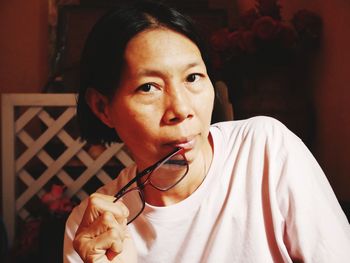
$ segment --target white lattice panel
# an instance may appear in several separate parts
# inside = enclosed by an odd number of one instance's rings
[[[75,122],[76,106],[76,94],[2,94],[2,167],[3,215],[9,237],[10,244],[14,241],[16,220],[23,220],[31,216],[37,200],[50,188],[53,183],[65,185],[66,189],[65,194],[78,202],[86,197],[98,187],[112,180],[124,166],[128,166],[133,162],[125,150],[122,144],[113,144],[108,147],[87,145],[86,142],[80,140]]]

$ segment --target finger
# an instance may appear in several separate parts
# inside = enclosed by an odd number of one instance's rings
[[[95,245],[95,249],[100,250],[105,250],[103,251],[111,250],[109,251],[116,253],[114,254],[119,254],[121,253],[123,249],[124,233],[116,229],[111,229],[106,232],[102,234],[94,239]]]
[[[106,259],[114,263],[116,263],[137,262],[137,254],[133,241],[130,236],[130,235],[126,229],[125,239],[121,243],[117,244],[113,244],[110,249],[106,250],[105,255]],[[118,252],[118,253],[112,250],[114,246],[120,246],[120,248],[117,248]]]
[[[90,196],[89,201],[88,207],[93,209],[92,210],[96,217],[100,214],[101,210],[104,211],[108,211],[112,212],[117,219],[123,217],[127,217],[129,213],[129,212],[126,206],[121,201],[115,202],[115,198],[112,196],[95,193]]]
[[[89,249],[85,251],[86,258],[90,258],[99,259],[106,258],[111,261],[123,251],[123,241],[120,237],[120,232],[113,229],[110,230],[102,234],[94,239],[92,239],[86,244]]]
[[[117,229],[124,232],[126,228],[126,221],[122,224],[119,223],[111,212],[104,212],[101,216],[88,226],[84,226],[80,225],[76,233],[76,235],[80,234],[81,233],[88,238],[94,238],[106,232],[111,229]]]
[[[93,258],[95,260],[108,255],[108,258],[112,259],[121,252],[123,248],[123,244],[126,234],[127,230],[126,226],[123,226],[117,223],[115,219],[111,213],[105,212],[101,217],[88,227],[82,227],[82,229],[76,236],[73,242],[73,247],[83,259],[89,259]],[[110,252],[106,252],[110,250]]]
[[[107,211],[111,212],[114,216],[119,222],[119,223],[123,223],[124,219],[128,216],[129,212],[126,206],[122,202],[118,201],[120,202],[113,203],[115,197],[96,193],[89,197],[88,205],[83,216],[81,224],[88,226],[102,214]]]

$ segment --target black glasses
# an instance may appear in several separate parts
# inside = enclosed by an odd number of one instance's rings
[[[184,154],[184,149],[178,148],[154,164],[139,173],[120,190],[115,196],[114,202],[122,199],[123,203],[129,208],[129,215],[127,219],[127,224],[131,223],[134,220],[141,214],[145,206],[144,196],[142,191],[145,186],[149,185],[160,191],[167,191],[176,186],[186,175],[189,169],[187,160]],[[135,182],[137,183],[137,187],[130,188]]]

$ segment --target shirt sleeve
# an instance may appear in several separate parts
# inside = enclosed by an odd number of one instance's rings
[[[72,243],[81,220],[86,207],[86,200],[85,200],[78,206],[74,208],[69,217],[66,223],[64,237],[63,258],[63,262],[66,263],[80,263],[84,262],[82,260],[78,254],[74,249],[73,247],[73,243]]]
[[[278,183],[279,206],[285,219],[284,241],[289,253],[294,260],[298,262],[333,262],[342,263],[349,262],[350,258],[350,226],[325,175],[313,156],[299,138],[287,131],[284,136],[284,153],[282,157],[279,169],[282,174]]]

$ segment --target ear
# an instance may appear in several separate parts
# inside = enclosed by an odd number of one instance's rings
[[[110,118],[108,103],[109,104],[107,97],[98,92],[96,89],[92,88],[88,88],[85,95],[85,99],[90,108],[95,115],[106,125],[111,128],[115,127],[114,126]]]

